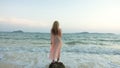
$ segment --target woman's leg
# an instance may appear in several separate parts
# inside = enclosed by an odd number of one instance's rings
[[[55,61],[55,54],[53,54],[52,59],[52,63],[56,62]]]
[[[58,54],[57,63],[60,59],[60,50]]]
[[[59,56],[57,59],[57,63],[59,60]]]
[[[53,59],[52,63],[56,62],[54,61]]]

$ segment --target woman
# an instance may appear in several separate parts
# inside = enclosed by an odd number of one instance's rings
[[[60,52],[62,44],[61,37],[62,37],[61,28],[60,30],[58,21],[55,21],[53,24],[51,31],[51,41],[50,54],[50,58],[54,64],[55,60],[57,60],[57,63],[59,61],[60,57]]]

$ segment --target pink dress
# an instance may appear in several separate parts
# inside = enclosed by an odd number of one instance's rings
[[[52,43],[50,49],[50,56],[49,56],[51,60],[54,60],[60,57],[61,45],[62,47],[61,37],[58,35],[51,35],[51,41]]]

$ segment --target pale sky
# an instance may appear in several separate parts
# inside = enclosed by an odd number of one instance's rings
[[[64,33],[69,32],[90,32],[109,33],[120,33],[120,0],[0,0],[0,31],[7,31],[22,30],[26,32],[50,32],[50,30],[54,21],[57,20],[59,21],[60,25],[61,28]]]

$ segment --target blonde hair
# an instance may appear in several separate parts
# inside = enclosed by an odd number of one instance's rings
[[[58,21],[54,21],[51,31],[52,34],[57,35],[59,34],[59,22]]]

